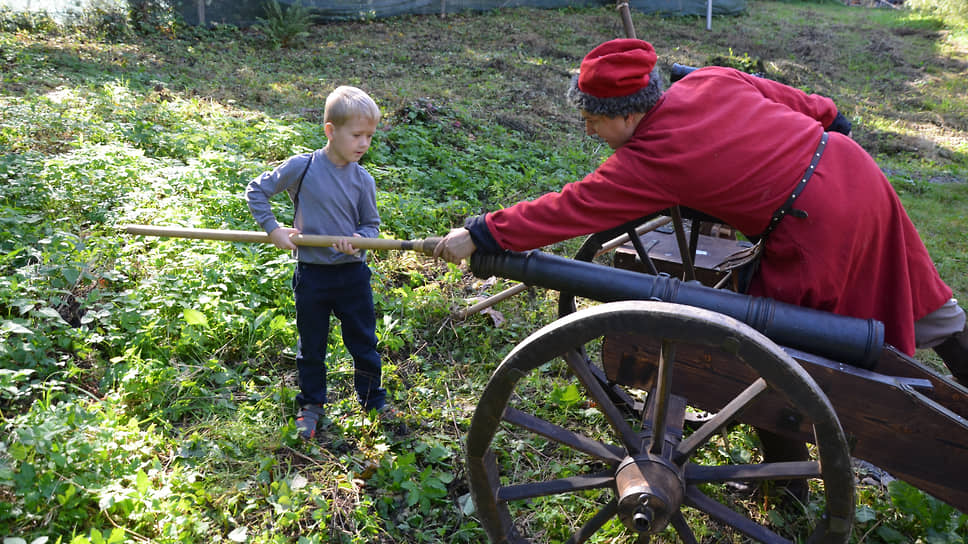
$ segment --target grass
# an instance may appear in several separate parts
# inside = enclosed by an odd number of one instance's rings
[[[351,21],[311,26],[305,46],[277,47],[285,36],[253,29],[187,29],[162,18],[148,34],[22,24],[1,11],[0,60],[0,413],[0,534],[12,541],[113,542],[479,542],[486,539],[468,500],[463,463],[463,442],[481,390],[509,349],[555,317],[556,293],[533,291],[502,302],[492,314],[457,320],[451,312],[508,285],[473,279],[466,271],[412,254],[379,252],[372,256],[378,325],[388,390],[414,430],[407,438],[390,435],[352,399],[352,364],[336,333],[331,337],[333,402],[327,447],[299,442],[294,432],[294,310],[288,284],[292,266],[287,256],[267,246],[124,237],[116,229],[126,222],[255,230],[241,195],[247,181],[292,154],[325,144],[320,122],[324,97],[339,83],[368,89],[386,115],[365,165],[377,180],[384,237],[411,238],[442,234],[469,215],[538,195],[582,176],[606,156],[605,148],[584,137],[579,116],[562,99],[570,75],[590,47],[623,33],[614,9],[513,10],[486,13]],[[968,299],[966,232],[968,187],[968,31],[963,23],[926,12],[849,8],[833,3],[751,1],[746,16],[716,19],[708,32],[703,18],[633,15],[640,35],[656,44],[661,64],[761,65],[769,77],[832,97],[854,122],[854,135],[881,163],[922,233],[943,277],[962,300]],[[965,517],[908,486],[861,485],[854,542],[955,542],[968,536]],[[501,437],[524,477],[539,478],[551,457],[573,471],[576,461],[531,437]],[[549,372],[530,382],[536,400],[548,391],[546,409],[596,421],[561,377]],[[818,504],[798,513],[751,505],[763,520],[801,539]],[[740,429],[707,455],[718,460],[751,456],[755,438]],[[527,521],[536,532],[553,531],[584,507],[560,504]],[[693,522],[705,541],[741,540],[703,519]],[[578,247],[573,240],[549,249],[570,256]],[[277,201],[282,218],[292,214],[287,201]],[[932,353],[917,354],[929,364],[938,364]]]

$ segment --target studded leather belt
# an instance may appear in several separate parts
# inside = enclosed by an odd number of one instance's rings
[[[810,163],[800,180],[784,204],[774,212],[769,224],[760,236],[760,242],[764,241],[767,237],[777,226],[784,217],[789,214],[802,219],[808,216],[806,211],[800,209],[792,208],[794,203],[805,187],[812,176],[821,157],[825,149],[828,139],[828,133],[824,132]]]

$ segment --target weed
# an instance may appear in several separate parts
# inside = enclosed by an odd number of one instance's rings
[[[275,48],[288,48],[301,44],[309,35],[309,30],[312,25],[311,11],[298,1],[284,8],[275,0],[265,2],[266,18],[259,18],[259,26],[266,35]]]
[[[113,0],[91,0],[84,10],[74,17],[73,25],[83,32],[96,37],[97,39],[112,42],[119,42],[131,37],[133,31],[128,18],[129,13],[125,6]]]
[[[168,0],[128,0],[128,15],[132,28],[141,35],[148,36],[156,34],[173,37],[181,22],[179,17],[176,13],[172,2]]]
[[[16,11],[7,5],[0,6],[0,31],[9,32],[26,31],[24,32],[41,34],[48,33],[58,33],[60,30],[60,25],[45,11]]]

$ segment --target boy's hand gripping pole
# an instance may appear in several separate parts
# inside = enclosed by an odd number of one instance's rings
[[[405,240],[343,236],[296,234],[290,238],[295,245],[313,247],[330,247],[341,240],[348,240],[355,248],[375,250],[385,249],[394,250],[414,251],[432,256],[440,237],[434,237],[425,239]],[[271,243],[269,235],[263,232],[249,231],[171,227],[159,227],[147,225],[126,225],[122,228],[127,233],[137,235],[237,242],[264,243]]]

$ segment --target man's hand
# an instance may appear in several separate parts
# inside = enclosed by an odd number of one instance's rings
[[[352,245],[352,243],[347,239],[341,239],[334,243],[333,248],[345,254],[352,255],[356,255],[360,250]],[[354,233],[353,237],[359,238],[363,237],[358,233]]]
[[[457,228],[451,230],[437,245],[434,250],[434,256],[445,260],[452,263],[459,264],[462,260],[470,257],[476,250],[476,246],[473,241],[468,230],[464,228]]]
[[[269,234],[270,239],[275,246],[281,249],[296,250],[297,246],[292,241],[290,237],[295,234],[300,234],[299,230],[294,228],[278,227]]]

